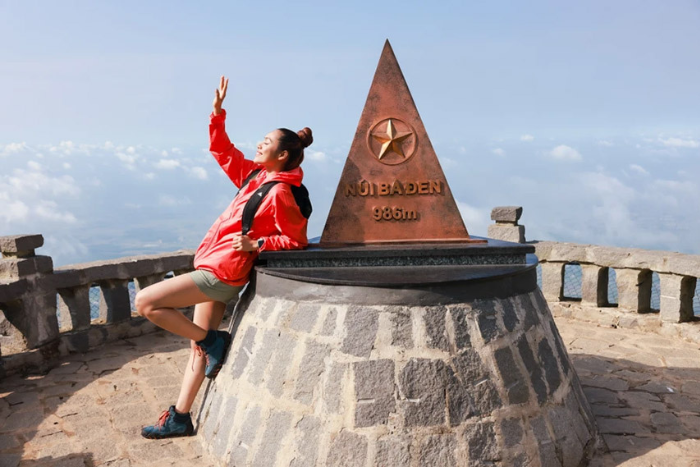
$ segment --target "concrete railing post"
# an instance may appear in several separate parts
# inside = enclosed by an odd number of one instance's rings
[[[602,307],[608,305],[607,289],[608,285],[608,268],[601,267],[593,264],[581,264],[582,276],[582,284],[581,295],[582,303],[598,307]]]
[[[524,208],[517,206],[494,207],[491,213],[491,219],[497,223],[488,226],[488,237],[494,239],[518,243],[525,243],[525,227],[517,224]]]
[[[663,321],[679,323],[692,320],[694,315],[692,302],[697,279],[693,277],[659,273],[660,285],[660,316]]]
[[[545,297],[549,301],[560,301],[563,297],[564,273],[564,267],[566,263],[562,262],[541,262],[542,280],[542,291]]]
[[[616,269],[618,292],[618,303],[619,307],[624,308],[641,313],[649,312],[650,310],[652,273],[648,270],[626,269]]]
[[[89,328],[91,321],[90,286],[79,286],[65,289],[58,289],[59,297],[59,312],[61,320],[60,325],[61,329],[71,330],[75,331]]]
[[[153,274],[145,276],[136,277],[134,281],[137,292],[144,289],[149,286],[159,282],[163,280],[163,273]]]
[[[114,323],[129,320],[131,316],[131,307],[127,280],[107,280],[98,282],[102,293],[102,298],[100,302],[100,307],[99,318],[106,323]]]
[[[53,263],[51,257],[35,255],[35,250],[43,245],[44,240],[42,235],[19,235],[15,236],[0,237],[0,251],[3,255],[0,259],[0,279],[25,282],[25,291],[11,303],[0,303],[0,335],[15,335],[15,342],[2,344],[16,350],[33,349],[58,339],[59,335],[58,321],[56,315],[56,290],[47,276],[53,273]]]

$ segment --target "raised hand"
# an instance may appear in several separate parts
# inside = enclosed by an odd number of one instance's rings
[[[219,86],[215,93],[215,97],[213,103],[213,111],[214,115],[219,115],[222,109],[222,105],[226,95],[229,80],[223,76],[221,76]]]

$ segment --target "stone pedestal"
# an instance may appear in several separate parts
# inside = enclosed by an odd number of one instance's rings
[[[536,284],[535,257],[527,254],[533,247],[491,242],[483,247],[453,247],[454,265],[424,265],[439,254],[439,247],[423,259],[402,247],[369,256],[348,250],[274,253],[266,267],[259,267],[233,322],[234,340],[224,368],[208,389],[200,414],[199,435],[206,448],[226,466],[397,466],[526,465],[583,466],[597,444],[595,422],[546,303]],[[372,259],[396,266],[337,267],[342,262],[366,263]],[[283,261],[300,264],[297,268],[283,267]],[[481,266],[468,262],[478,256]]]

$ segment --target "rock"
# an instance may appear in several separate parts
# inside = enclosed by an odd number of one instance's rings
[[[43,236],[39,234],[35,234],[31,235],[22,235],[4,236],[0,237],[0,252],[10,254],[17,256],[24,255],[33,254],[35,249],[42,247],[44,242]]]
[[[457,465],[454,454],[456,446],[456,441],[453,435],[430,435],[423,439],[421,444],[420,467],[433,467],[437,466],[444,467],[456,467]],[[390,465],[394,466],[393,461]]]
[[[315,389],[325,368],[325,364],[324,359],[331,353],[331,348],[328,344],[323,344],[312,341],[307,341],[306,352],[302,360],[297,379],[297,383],[294,394],[294,398],[306,405],[311,405]]]
[[[489,238],[510,242],[519,243],[525,243],[525,226],[519,225],[497,224],[488,225],[487,234]]]
[[[492,209],[491,214],[491,220],[501,223],[509,223],[516,224],[520,218],[522,214],[523,208],[519,206],[500,206]]]
[[[440,360],[418,359],[411,359],[406,365],[402,371],[399,378],[403,395],[407,399],[403,405],[404,409],[405,422],[407,426],[428,426],[441,425],[445,423],[445,391],[446,371],[444,363]]]
[[[342,352],[359,357],[369,357],[374,344],[378,327],[378,315],[377,311],[369,308],[354,306],[348,308],[345,320],[345,326],[347,333],[341,349]]]
[[[356,402],[355,423],[356,427],[363,427],[386,424],[390,413],[394,410],[396,405],[395,401],[394,364],[393,360],[371,360],[373,361],[358,362],[354,363],[355,398]]]
[[[366,437],[344,430],[332,440],[326,463],[327,467],[365,467],[367,454],[368,443]]]
[[[494,356],[500,373],[503,380],[503,385],[506,389],[510,404],[519,404],[526,403],[529,399],[529,385],[523,376],[520,370],[516,365],[510,347],[505,347],[495,351]]]

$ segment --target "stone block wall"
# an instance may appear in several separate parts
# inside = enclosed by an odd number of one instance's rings
[[[318,301],[298,301],[255,295],[236,326],[233,345],[223,369],[208,392],[200,412],[200,436],[207,449],[226,466],[393,466],[534,465],[577,466],[591,453],[596,441],[596,430],[589,408],[543,297],[539,290],[507,298],[441,306],[356,305]]]

